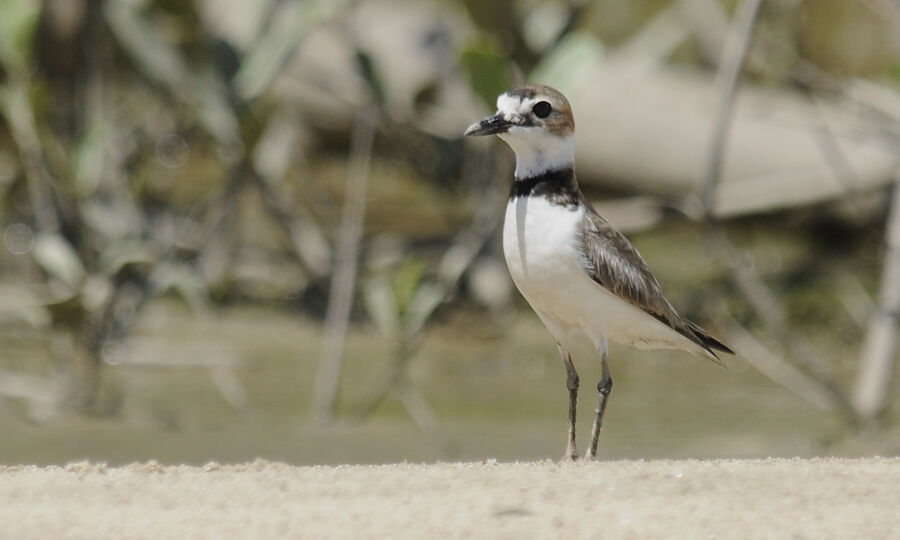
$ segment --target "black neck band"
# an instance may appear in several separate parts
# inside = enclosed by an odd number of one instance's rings
[[[510,198],[533,196],[546,196],[552,199],[558,199],[565,204],[577,203],[579,191],[572,166],[561,169],[546,172],[536,176],[525,178],[516,178],[513,183]]]

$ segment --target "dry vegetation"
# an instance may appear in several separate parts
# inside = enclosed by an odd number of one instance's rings
[[[512,336],[528,327],[497,253],[496,230],[511,164],[504,149],[460,141],[462,128],[490,108],[496,94],[522,79],[556,85],[572,97],[578,119],[580,179],[611,220],[634,232],[636,241],[685,313],[722,332],[756,370],[785,389],[773,399],[786,419],[818,415],[802,453],[896,451],[896,321],[900,284],[900,191],[895,189],[900,118],[898,83],[900,10],[889,0],[768,1],[659,0],[582,2],[468,1],[428,3],[399,0],[271,2],[226,0],[129,2],[0,0],[0,396],[3,421],[31,441],[71,439],[72,426],[106,421],[156,430],[189,430],[199,383],[214,389],[200,407],[242,419],[314,416],[321,421],[407,416],[425,440],[436,436],[449,422],[470,420],[529,391],[496,375],[539,368],[548,389],[563,386],[540,341],[516,350]],[[229,316],[249,306],[257,324],[242,325],[260,334],[291,314],[305,343],[293,348],[260,342],[228,326]],[[163,297],[191,307],[159,336],[153,309]],[[258,372],[268,369],[295,388],[254,386]],[[721,383],[720,375],[688,370],[694,389]],[[680,418],[699,423],[695,401],[686,400]],[[769,442],[792,432],[773,419]],[[654,371],[621,364],[622,379]],[[162,380],[149,401],[134,390]],[[434,353],[434,339],[456,342],[443,354]],[[274,387],[291,396],[266,407]],[[545,387],[532,386],[533,403],[543,403]],[[480,383],[502,379],[509,392]],[[185,387],[177,402],[168,400],[172,388]],[[738,395],[739,411],[754,401]],[[185,336],[197,327],[218,330]]]

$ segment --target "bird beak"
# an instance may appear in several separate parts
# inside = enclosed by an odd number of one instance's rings
[[[516,124],[507,120],[503,114],[499,113],[495,115],[475,123],[469,126],[464,133],[464,136],[482,136],[505,133]]]

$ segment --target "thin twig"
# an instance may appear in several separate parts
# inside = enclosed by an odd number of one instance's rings
[[[858,117],[867,112],[872,122],[871,126],[866,125],[860,127],[870,127],[893,140],[897,139],[897,116],[883,109],[879,94],[883,95],[892,93],[888,87],[870,81],[856,80],[849,83],[812,62],[788,50],[783,53],[790,55],[792,64],[785,75],[795,84],[822,92],[843,97],[858,113]],[[727,14],[721,3],[715,0],[680,0],[679,6],[683,17],[691,27],[705,59],[710,63],[719,64],[726,37],[729,33]],[[748,50],[746,63],[751,69],[762,70],[769,59],[764,50],[778,44],[770,33],[763,31],[754,36],[765,46]],[[896,151],[896,144],[887,148]]]
[[[878,16],[890,20],[895,24],[900,23],[900,6],[896,1],[886,0],[859,0],[860,3],[865,6]]]
[[[485,193],[479,193],[480,203],[469,227],[458,234],[442,257],[438,273],[436,286],[440,297],[439,305],[448,302],[456,292],[459,281],[475,259],[498,225],[500,213],[496,210],[505,194],[500,182],[490,182]],[[423,343],[422,331],[434,310],[419,316],[405,318],[405,327],[400,330],[399,342],[388,369],[384,370],[377,383],[370,386],[374,389],[358,408],[353,416],[355,421],[362,421],[369,417],[392,391],[410,382],[404,382],[408,364]],[[408,408],[412,401],[407,400],[402,401],[415,421],[420,424],[419,418],[423,415]]]
[[[314,391],[313,413],[316,419],[322,422],[331,422],[337,395],[342,361],[357,272],[359,244],[362,231],[376,118],[374,109],[364,109],[358,116],[353,134],[350,163],[348,171],[347,188],[338,238],[335,263],[336,267],[331,283],[325,326],[325,336]]]
[[[421,432],[433,437],[437,432],[438,423],[437,416],[434,410],[419,390],[409,380],[396,389],[401,402]]]
[[[381,371],[377,382],[371,385],[369,394],[356,409],[351,418],[355,422],[361,422],[369,418],[372,414],[384,401],[392,391],[400,386],[406,375],[409,362],[421,344],[422,340],[410,340],[401,336],[388,368]],[[415,418],[415,414],[410,410],[411,417]]]
[[[263,201],[271,215],[292,239],[291,243],[296,255],[310,273],[319,278],[326,276],[330,267],[331,251],[320,228],[312,218],[309,212],[304,211],[294,203],[279,196],[271,182],[252,166],[249,171],[251,180],[254,180],[261,193]]]
[[[833,412],[842,410],[840,404],[835,401],[832,393],[825,391],[818,381],[812,379],[804,372],[795,368],[780,355],[772,351],[763,343],[732,320],[726,331],[726,335],[728,340],[752,366],[771,380],[792,392],[811,404],[827,412]],[[728,309],[723,307],[718,310],[721,314],[728,314]]]
[[[704,185],[703,204],[707,216],[713,216],[715,194],[722,177],[722,167],[730,129],[737,85],[747,54],[752,36],[752,31],[763,0],[743,0],[739,6],[733,24],[734,31],[729,33],[717,76],[718,95],[720,99],[713,131]]]
[[[59,230],[60,220],[52,195],[54,181],[47,167],[36,127],[34,113],[27,94],[30,81],[14,73],[7,83],[7,88],[0,92],[0,113],[6,118],[13,140],[19,149],[31,204],[39,232],[55,232]]]
[[[860,414],[870,418],[875,417],[889,406],[890,390],[896,355],[897,316],[900,309],[900,169],[897,170],[886,228],[886,249],[878,305],[869,322],[861,351],[860,366],[853,393],[853,403]]]
[[[757,360],[764,357],[766,362],[757,361],[760,371],[793,390],[792,384],[801,379],[802,383],[794,391],[807,397],[814,394],[817,401],[825,400],[852,420],[856,417],[853,407],[836,385],[820,355],[811,346],[792,335],[786,324],[787,317],[780,303],[755,273],[743,263],[741,255],[714,217],[715,196],[721,182],[725,150],[730,129],[738,80],[747,56],[753,29],[762,0],[744,0],[739,6],[723,54],[717,80],[719,103],[707,167],[703,201],[710,240],[721,258],[729,268],[735,285],[768,328],[780,337],[791,357],[801,362],[807,373],[803,374],[784,360],[770,354],[756,355]],[[742,343],[751,343],[744,338]]]
[[[801,366],[810,379],[821,387],[819,393],[825,395],[829,395],[834,407],[841,410],[851,417],[853,408],[849,401],[836,385],[822,354],[815,350],[813,346],[793,333],[787,323],[787,316],[781,304],[752,268],[745,264],[741,255],[720,228],[713,226],[709,232],[709,238],[714,250],[728,267],[734,284],[767,329],[782,343],[792,359]],[[768,362],[787,362],[775,356],[770,356]],[[783,366],[780,371],[794,370],[793,366]]]
[[[249,420],[253,419],[257,419],[258,410],[250,395],[235,371],[232,365],[222,363],[222,364],[209,367],[208,372],[214,385],[224,400],[231,406]]]

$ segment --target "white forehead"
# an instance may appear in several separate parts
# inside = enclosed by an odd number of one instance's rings
[[[524,99],[520,96],[503,93],[497,98],[497,106],[498,112],[505,114],[525,114],[530,111],[532,107],[536,102],[540,101],[539,97]]]

